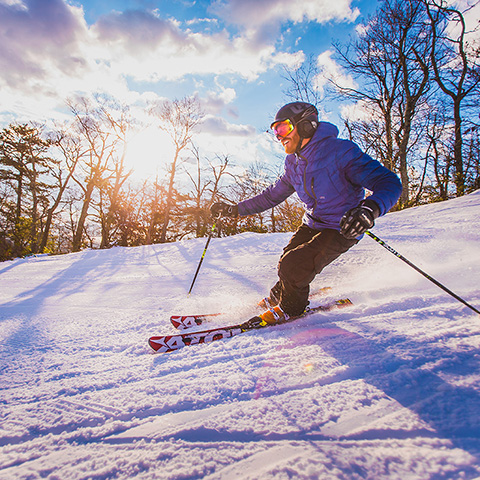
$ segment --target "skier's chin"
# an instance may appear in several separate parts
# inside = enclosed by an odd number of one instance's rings
[[[296,148],[296,146],[295,141],[294,143],[292,139],[290,139],[284,143],[283,144],[284,149],[287,154],[291,154],[295,152]]]

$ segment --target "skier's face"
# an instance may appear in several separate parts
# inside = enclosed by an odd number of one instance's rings
[[[288,120],[287,120],[273,125],[273,130],[275,134],[277,139],[281,142],[287,154],[290,154],[295,152],[300,141],[300,136],[298,135],[297,128]]]
[[[279,138],[279,140],[284,148],[287,154],[291,154],[295,152],[297,148],[300,138],[297,132],[297,131],[296,127],[294,130],[287,135]]]

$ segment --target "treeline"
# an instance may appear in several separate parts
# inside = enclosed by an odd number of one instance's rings
[[[169,242],[207,235],[212,227],[208,208],[214,201],[223,200],[237,202],[258,193],[275,179],[279,172],[269,172],[255,163],[243,172],[234,166],[228,153],[206,158],[195,145],[194,138],[203,117],[199,101],[194,97],[151,104],[147,110],[160,129],[169,136],[174,150],[164,177],[138,183],[126,167],[125,156],[130,132],[139,127],[128,108],[104,96],[70,102],[71,121],[60,127],[49,128],[29,123],[12,124],[0,132],[0,259],[39,253],[64,253],[89,248],[108,248],[115,245],[130,246]],[[329,80],[328,94],[355,104],[358,114],[345,116],[344,124],[347,136],[401,177],[404,189],[397,209],[464,195],[480,187],[480,48],[477,37],[467,30],[464,14],[442,0],[384,0],[355,39],[334,46],[335,57],[352,79],[348,85],[332,76]],[[302,207],[293,198],[271,211],[245,218],[223,221],[222,234],[227,235],[245,231],[269,232],[294,230],[301,220]],[[289,87],[285,95],[293,100],[305,100],[322,107],[324,88],[320,88],[319,79],[327,77],[313,55],[305,63],[285,72]]]
[[[165,176],[140,183],[132,178],[132,172],[126,168],[125,159],[129,131],[137,127],[127,108],[106,97],[97,97],[92,100],[83,99],[69,105],[73,120],[66,126],[54,130],[31,124],[13,124],[0,131],[0,254],[2,260],[31,254],[76,252],[84,248],[109,248],[116,245],[132,246],[176,241],[186,237],[202,237],[211,230],[210,205],[217,200],[239,201],[259,192],[275,179],[275,175],[255,165],[243,172],[233,166],[228,155],[218,155],[211,159],[202,157],[192,138],[203,115],[196,97],[161,102],[150,106],[150,113],[156,118],[159,128],[168,134],[174,147],[174,153]],[[268,212],[247,218],[222,222],[222,234],[227,235],[247,230],[262,232],[291,230],[299,224],[302,212],[294,199]]]

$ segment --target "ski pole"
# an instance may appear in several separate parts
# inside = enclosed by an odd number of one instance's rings
[[[396,256],[436,285],[453,297],[480,315],[480,311],[468,303],[463,299],[436,280],[429,275],[411,262],[402,255],[396,251],[385,242],[377,236],[369,231],[364,232],[385,248]]]
[[[220,221],[221,215],[218,215],[215,219],[215,220],[211,229],[209,233],[207,241],[204,249],[199,263],[193,279],[192,283],[188,292],[188,295],[190,295],[194,285],[205,256],[208,247],[214,232],[216,228],[217,223],[220,224]]]

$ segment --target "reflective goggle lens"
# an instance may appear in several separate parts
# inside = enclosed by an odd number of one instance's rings
[[[293,131],[294,127],[290,120],[287,119],[287,120],[275,123],[272,127],[272,129],[274,133],[277,137],[283,137],[287,135]]]

